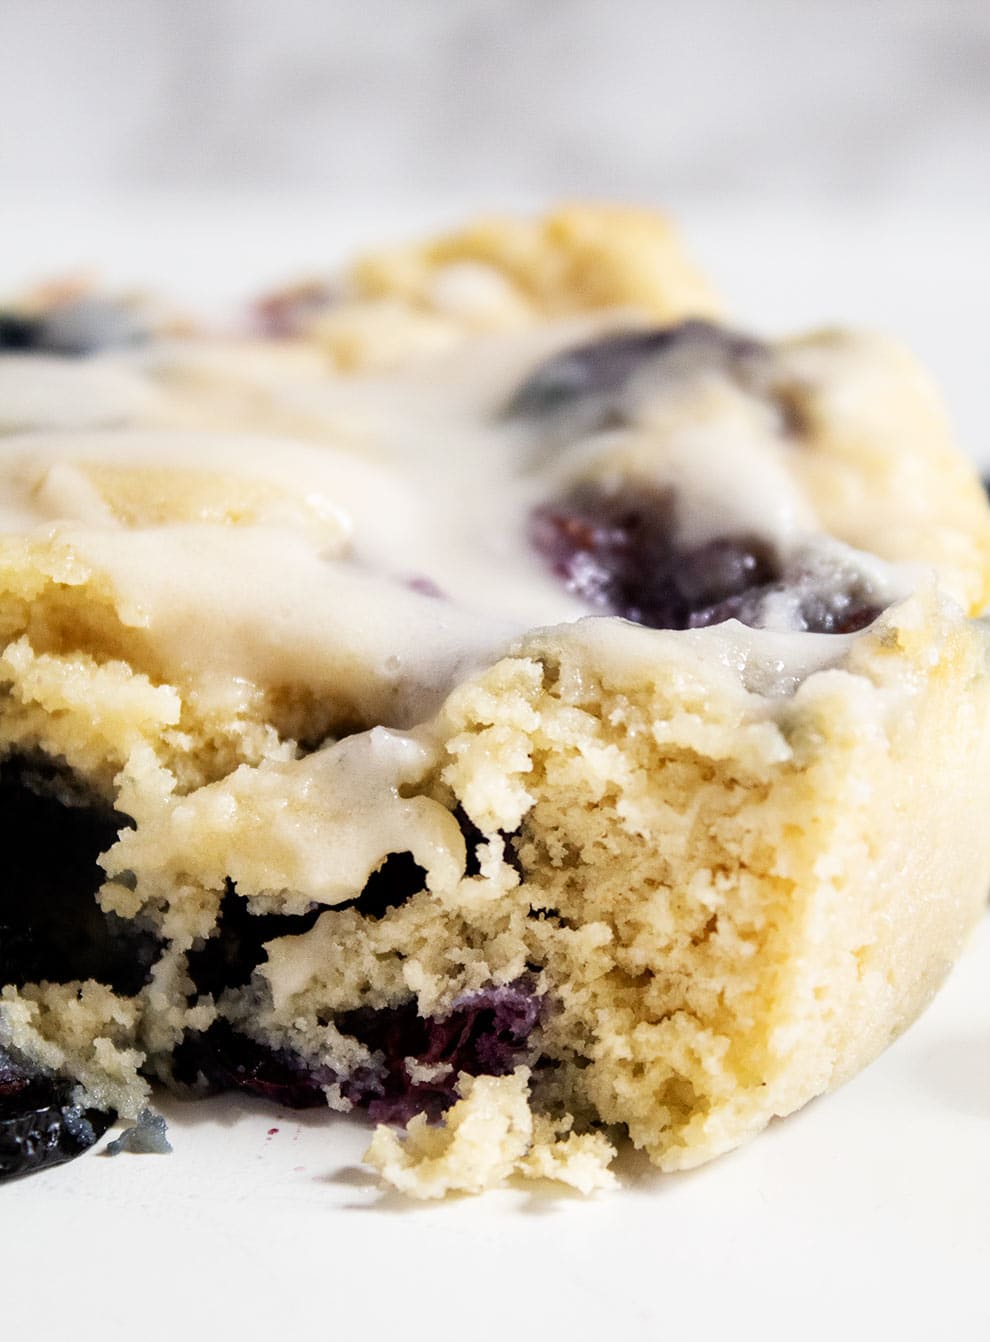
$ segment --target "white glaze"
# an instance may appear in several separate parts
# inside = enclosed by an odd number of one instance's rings
[[[81,429],[122,425],[152,414],[160,401],[155,387],[127,369],[107,361],[84,360],[72,361],[28,354],[5,354],[0,359],[0,434],[25,429]]]
[[[164,881],[180,880],[184,872],[194,869],[205,884],[220,887],[230,878],[242,895],[265,902],[273,896],[290,897],[296,912],[303,912],[312,901],[331,906],[351,898],[391,852],[409,852],[425,872],[429,889],[450,889],[464,872],[464,837],[448,809],[424,796],[404,796],[430,772],[436,751],[424,734],[410,735],[378,727],[349,736],[297,760],[240,767],[222,780],[170,800],[159,824],[126,831],[109,859],[114,874],[133,868],[155,871]]]
[[[193,343],[153,347],[149,354],[122,360],[0,359],[0,423],[5,386],[18,423],[35,404],[35,427],[87,427],[119,418],[135,426],[168,422],[168,396],[193,384],[219,377],[236,389],[239,366],[262,419],[301,419],[310,441],[136,427],[123,432],[21,433],[0,442],[0,529],[55,535],[92,573],[108,578],[121,620],[142,630],[164,674],[212,701],[232,704],[251,688],[310,687],[328,694],[361,719],[406,726],[429,716],[452,685],[527,628],[572,621],[588,610],[551,575],[526,542],[527,518],[534,504],[554,498],[567,480],[647,460],[649,476],[676,489],[679,534],[686,545],[731,533],[758,532],[784,553],[808,545],[815,517],[791,477],[769,406],[717,377],[706,378],[686,405],[683,382],[644,399],[634,427],[567,445],[547,444],[545,428],[499,414],[523,379],[550,354],[587,338],[608,324],[597,318],[474,340],[452,355],[421,361],[388,376],[340,376],[274,349],[250,346],[243,363]],[[738,674],[772,694],[797,683],[807,667],[842,657],[845,641],[799,634],[785,656],[779,637],[727,626],[709,642],[743,647]],[[233,526],[215,501],[244,495]],[[794,617],[781,605],[780,622],[786,630]],[[422,595],[423,584],[436,586],[443,597]],[[859,563],[843,550],[845,569]]]

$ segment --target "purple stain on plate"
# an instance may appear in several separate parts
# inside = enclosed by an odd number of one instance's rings
[[[445,599],[446,595],[440,587],[429,577],[420,575],[410,578],[406,584],[408,588],[422,595],[436,599]]]

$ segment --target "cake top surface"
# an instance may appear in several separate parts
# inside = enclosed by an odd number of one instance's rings
[[[531,628],[559,625],[590,615],[615,615],[656,628],[723,627],[710,646],[733,663],[752,659],[760,638],[729,620],[777,632],[766,658],[789,668],[777,684],[842,655],[835,637],[860,628],[911,586],[909,577],[829,538],[794,465],[802,448],[794,398],[816,373],[834,380],[860,349],[854,338],[773,347],[699,319],[658,327],[633,311],[620,309],[478,334],[449,350],[387,369],[342,373],[299,343],[160,339],[141,349],[71,360],[59,355],[15,352],[0,358],[0,418],[13,431],[0,441],[0,529],[48,539],[78,570],[103,575],[123,622],[146,631],[169,673],[229,702],[240,684],[316,683],[330,669],[361,717],[403,726],[428,715],[457,680]]]

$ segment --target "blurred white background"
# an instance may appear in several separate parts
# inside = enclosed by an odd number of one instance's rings
[[[357,195],[468,191],[494,199],[521,192],[683,197],[764,193],[795,199],[989,203],[986,145],[990,139],[990,4],[983,0],[322,0],[3,0],[0,51],[0,149],[7,181],[41,186],[314,189]]]
[[[326,267],[353,246],[444,225],[480,209],[532,206],[562,196],[618,197],[665,205],[681,218],[697,252],[747,320],[768,329],[832,318],[870,322],[901,331],[934,366],[972,443],[983,443],[984,315],[990,303],[990,0],[0,0],[0,290],[81,262],[95,262],[112,281],[152,278],[195,300],[215,301],[299,271]]]

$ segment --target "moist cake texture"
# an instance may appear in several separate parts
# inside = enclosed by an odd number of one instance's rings
[[[489,221],[437,242],[367,257],[337,281],[284,292],[257,306],[258,336],[135,335],[133,324],[42,310],[0,325],[0,814],[6,870],[0,912],[0,1175],[44,1166],[91,1146],[115,1115],[136,1120],[156,1083],[197,1092],[234,1088],[285,1105],[364,1111],[378,1125],[367,1157],[389,1183],[419,1197],[480,1190],[511,1176],[560,1179],[588,1192],[607,1184],[616,1142],[628,1137],[664,1170],[690,1167],[728,1150],[862,1068],[922,1010],[959,953],[990,882],[990,681],[983,609],[990,580],[990,515],[978,480],[953,445],[927,378],[892,341],[838,330],[769,343],[719,321],[717,303],[662,221],[631,211],[571,207],[539,221]]]

